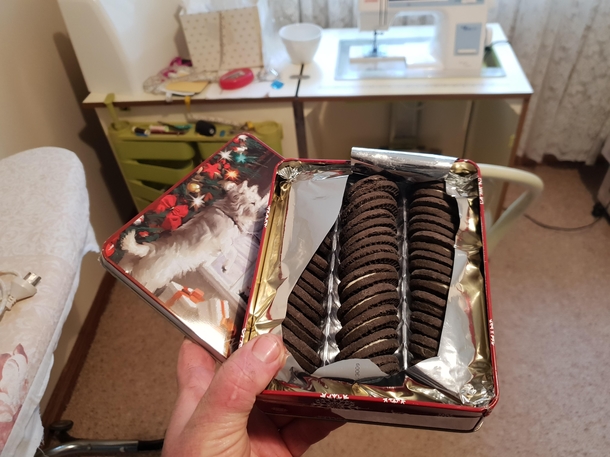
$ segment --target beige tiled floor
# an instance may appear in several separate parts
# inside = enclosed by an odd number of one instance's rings
[[[498,247],[491,260],[491,278],[501,394],[498,406],[479,432],[466,435],[359,425],[346,425],[307,453],[308,457],[345,455],[372,456],[540,456],[607,455],[610,448],[610,398],[608,385],[610,376],[610,226],[603,220],[587,231],[573,233],[554,232],[542,229],[523,218]],[[74,435],[96,438],[154,438],[163,435],[175,394],[174,369],[177,349],[182,338],[178,332],[122,286],[116,286],[107,311],[103,317],[93,346],[64,417],[76,420]],[[545,180],[546,190],[542,199],[529,213],[548,223],[565,226],[579,225],[591,220],[592,197],[586,186],[594,187],[588,173],[568,168],[537,167],[536,172]]]

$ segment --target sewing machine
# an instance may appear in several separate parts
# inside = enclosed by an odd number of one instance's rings
[[[373,39],[344,40],[340,42],[340,50],[337,64],[336,79],[407,78],[412,77],[480,77],[484,61],[485,45],[491,43],[491,37],[486,24],[490,0],[358,0],[358,18],[360,32],[373,32]],[[434,24],[430,26],[391,27],[395,19],[400,16],[421,16],[428,15],[434,19]],[[378,38],[384,31],[386,36]]]

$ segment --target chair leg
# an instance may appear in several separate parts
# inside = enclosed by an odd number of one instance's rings
[[[60,442],[60,444],[51,448],[37,451],[35,457],[77,456],[82,455],[109,455],[134,453],[161,450],[163,446],[163,439],[146,441],[130,440],[88,440],[76,438],[69,434],[74,424],[71,420],[62,420],[51,424],[50,428],[51,436]]]

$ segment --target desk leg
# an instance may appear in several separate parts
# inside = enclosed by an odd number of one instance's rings
[[[530,97],[524,98],[518,125],[509,162],[509,167],[514,167],[517,156],[516,156],[520,143],[525,122],[529,107]],[[497,221],[503,211],[505,198],[508,188],[508,184],[504,184],[502,188],[498,206],[496,210],[496,214],[494,216],[494,221]]]
[[[297,99],[293,99],[293,108],[298,150],[299,158],[308,158],[308,154],[306,136],[306,131],[304,111],[304,106],[303,102]]]

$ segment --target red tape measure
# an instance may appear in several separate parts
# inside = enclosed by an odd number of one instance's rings
[[[231,90],[238,89],[244,87],[249,84],[254,80],[254,75],[252,71],[248,68],[242,68],[238,69],[232,70],[221,76],[219,80],[219,84],[221,88],[227,90]]]

